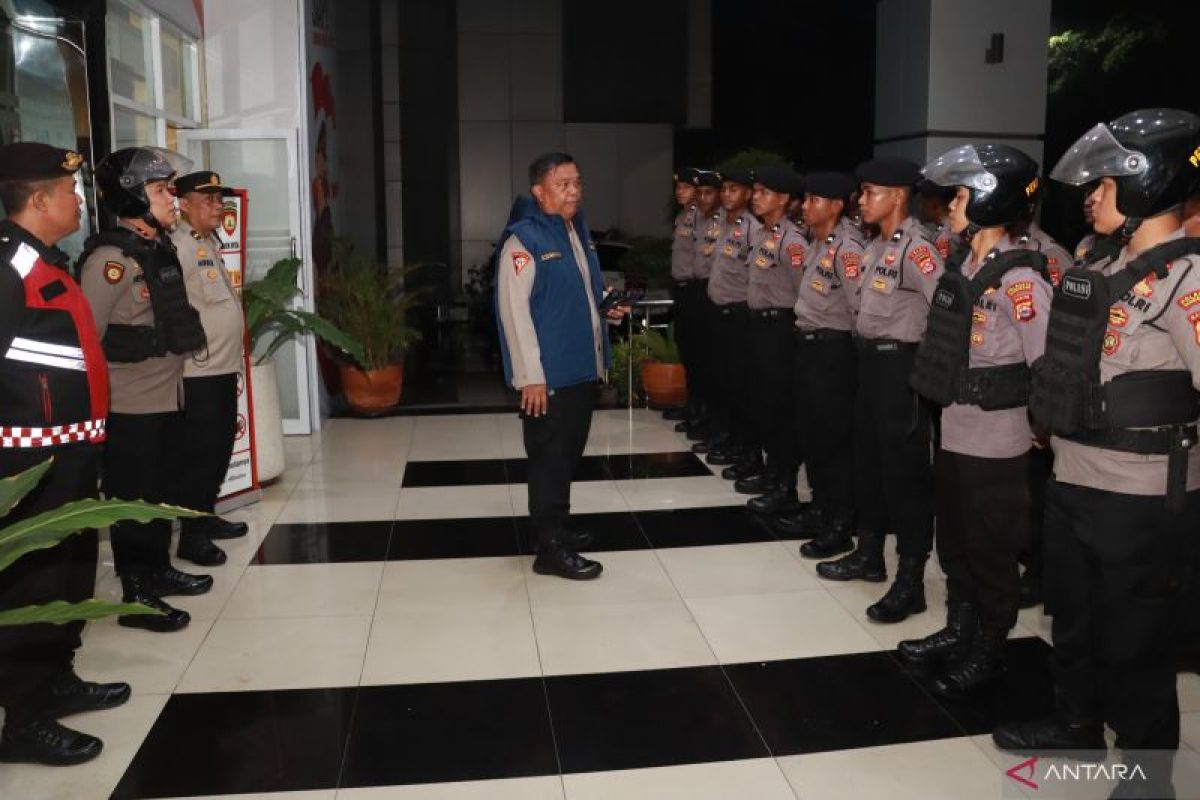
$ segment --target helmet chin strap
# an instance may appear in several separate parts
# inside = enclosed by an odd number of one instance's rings
[[[968,226],[964,229],[960,235],[966,242],[970,243],[978,232],[983,229],[981,226],[972,222],[968,222]]]
[[[1123,244],[1127,244],[1131,239],[1138,228],[1143,222],[1143,218],[1126,217],[1125,221],[1115,234]]]

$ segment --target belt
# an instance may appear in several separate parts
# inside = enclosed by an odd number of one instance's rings
[[[884,353],[907,352],[918,347],[917,343],[884,338],[877,338],[855,337],[856,346],[861,351]]]
[[[675,280],[675,287],[682,289],[697,284],[706,283],[706,279],[696,278],[691,279]]]
[[[89,421],[49,427],[0,426],[0,448],[32,448],[62,445],[85,441],[92,442],[104,442],[106,421],[104,418]]]
[[[839,341],[848,340],[852,337],[850,331],[824,328],[809,330],[805,330],[797,328],[795,332],[797,341],[803,343],[812,343],[828,341]]]
[[[749,309],[752,317],[763,319],[770,319],[783,318],[794,319],[794,311],[790,308],[767,308],[765,309]]]
[[[728,316],[736,313],[738,314],[742,314],[748,311],[748,305],[744,302],[737,303],[730,303],[717,306],[718,312],[724,316]]]

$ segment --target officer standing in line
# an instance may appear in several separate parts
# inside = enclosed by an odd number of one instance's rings
[[[1095,245],[1098,236],[1093,228],[1094,221],[1093,204],[1094,188],[1090,192],[1085,186],[1085,195],[1082,205],[1082,213],[1089,230],[1078,242],[1073,253],[1073,258],[1076,263],[1083,261]]]
[[[671,294],[673,302],[672,313],[674,333],[686,371],[691,357],[687,340],[691,323],[692,297],[691,282],[693,278],[694,261],[697,255],[696,230],[700,223],[696,197],[700,179],[700,170],[687,166],[674,174],[674,191],[676,203],[681,207],[674,220],[672,239],[670,274],[672,282]],[[680,432],[686,432],[692,423],[699,421],[700,416],[695,397],[689,392],[687,407],[680,409],[667,409],[663,415],[665,419],[679,422],[675,429]]]
[[[711,465],[728,465],[722,475],[733,480],[748,476],[762,469],[761,452],[753,445],[752,420],[748,412],[748,333],[749,311],[746,303],[749,279],[747,264],[752,240],[763,226],[747,207],[753,191],[754,173],[747,169],[735,169],[722,174],[720,195],[723,212],[719,236],[713,258],[707,293],[716,310],[716,323],[713,328],[712,347],[715,364],[713,375],[713,427],[729,432],[724,441],[710,447],[706,460]]]
[[[795,306],[800,279],[809,244],[795,225],[785,216],[789,200],[803,191],[800,177],[787,167],[765,167],[756,171],[751,207],[764,225],[751,242],[747,299],[749,310],[750,409],[757,431],[757,444],[766,454],[765,472],[735,482],[736,492],[759,495],[748,502],[749,509],[766,515],[798,507],[796,487],[800,460],[794,430],[793,377]]]
[[[1019,557],[1028,546],[1033,502],[1030,480],[1033,435],[1028,418],[1030,366],[1043,352],[1052,288],[1046,255],[1024,236],[1014,242],[1013,232],[1022,230],[1039,183],[1037,162],[1019,150],[1000,144],[958,146],[924,167],[926,179],[958,191],[951,208],[952,231],[970,245],[961,264],[952,258],[940,280],[913,372],[912,387],[943,408],[941,443],[934,462],[938,558],[947,579],[947,625],[932,635],[899,643],[899,655],[910,663],[940,665],[946,670],[932,682],[935,693],[955,700],[991,682],[1003,673],[1005,641],[1018,618],[1020,588]]]
[[[697,218],[695,237],[697,250],[693,262],[693,295],[690,300],[692,371],[687,372],[688,396],[694,396],[701,410],[702,424],[690,426],[686,433],[688,439],[696,442],[692,449],[697,453],[707,453],[711,443],[721,444],[729,433],[713,424],[711,416],[715,362],[713,334],[716,323],[716,308],[708,296],[707,288],[718,241],[720,237],[722,212],[719,193],[721,181],[720,173],[705,170],[700,172],[696,196]]]
[[[0,477],[9,478],[53,458],[40,483],[0,520],[0,525],[11,525],[76,500],[96,497],[99,448],[104,439],[108,404],[108,370],[86,298],[68,271],[68,257],[54,245],[79,228],[83,198],[77,194],[75,174],[84,161],[79,154],[41,143],[25,142],[0,146],[0,201],[8,218],[0,223]],[[5,709],[0,761],[64,765],[84,763],[102,752],[99,738],[61,726],[56,720],[65,715],[114,707],[128,701],[131,688],[125,683],[97,684],[80,680],[72,666],[84,622],[0,626],[0,706]],[[93,596],[98,549],[98,532],[90,530],[75,534],[54,547],[28,553],[0,572],[0,608],[9,609],[58,601],[81,602]]]
[[[807,476],[814,502],[803,512],[778,518],[774,528],[784,535],[816,539],[801,546],[801,554],[810,558],[829,558],[853,548],[854,497],[853,418],[846,411],[854,407],[857,379],[855,350],[851,332],[854,325],[850,296],[856,289],[863,263],[864,245],[859,230],[844,218],[846,199],[857,185],[852,175],[835,172],[814,172],[805,176],[804,218],[814,237],[803,269],[796,306],[795,403],[794,413],[797,436],[806,457]]]
[[[918,185],[918,217],[922,223],[926,225],[943,259],[948,258],[955,238],[949,217],[950,213],[949,206],[954,197],[954,192],[929,180],[921,180]]]
[[[1035,365],[1030,407],[1034,422],[1053,433],[1054,476],[1046,492],[1046,602],[1052,609],[1056,714],[1047,720],[1000,725],[992,735],[998,748],[1022,753],[1052,750],[1105,751],[1104,723],[1115,731],[1118,746],[1145,776],[1136,785],[1120,785],[1112,796],[1174,797],[1170,771],[1181,733],[1174,660],[1176,603],[1194,562],[1196,530],[1200,530],[1200,449],[1196,448],[1200,390],[1200,241],[1185,238],[1179,208],[1200,168],[1200,116],[1174,109],[1145,109],[1097,125],[1067,150],[1050,177],[1076,187],[1093,181],[1094,230],[1124,244],[1119,254],[1067,272],[1054,297],[1044,357]]]
[[[177,172],[171,161],[191,163],[170,151],[146,147],[121,149],[101,160],[94,173],[102,205],[119,219],[117,228],[91,237],[80,259],[80,282],[91,305],[109,365],[111,380],[111,410],[102,465],[102,488],[106,497],[161,502],[168,500],[170,487],[178,482],[176,453],[183,357],[206,346],[198,313],[190,306],[177,253],[167,234],[176,221],[176,210],[167,183]],[[187,574],[170,566],[171,525],[166,519],[147,523],[119,522],[110,528],[116,570],[127,602],[139,602],[162,612],[162,616],[121,616],[118,623],[162,633],[182,629],[189,624],[191,615],[162,601],[163,596],[204,594],[212,588],[212,576]]]
[[[208,346],[185,357],[183,371],[183,406],[181,422],[180,477],[174,504],[212,513],[229,464],[237,432],[237,389],[244,362],[243,344],[245,329],[241,304],[220,255],[220,242],[216,234],[223,215],[223,199],[229,192],[215,172],[201,170],[175,179],[175,191],[182,217],[170,237],[179,255],[190,304],[198,311]],[[245,536],[249,527],[243,522],[231,522],[215,516],[182,519],[177,556],[203,566],[218,566],[226,562],[226,555],[212,540]]]
[[[865,251],[856,322],[858,353],[858,388],[855,413],[855,476],[862,490],[856,493],[858,540],[855,551],[835,561],[818,563],[818,575],[829,580],[885,581],[884,534],[889,528],[896,533],[900,566],[895,581],[881,600],[867,608],[868,617],[878,622],[895,623],[926,609],[923,581],[924,567],[932,545],[933,508],[930,450],[931,425],[927,407],[909,387],[909,378],[943,260],[925,228],[908,212],[912,189],[920,177],[918,165],[902,158],[886,157],[862,163],[856,172],[863,185],[860,203],[865,224],[879,224],[881,234]]]

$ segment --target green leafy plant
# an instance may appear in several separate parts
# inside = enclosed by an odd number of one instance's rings
[[[176,507],[151,504],[141,501],[81,499],[32,516],[0,529],[0,571],[7,569],[20,558],[30,553],[56,546],[68,537],[85,530],[103,527],[125,520],[140,522],[181,517],[200,517],[203,513]],[[91,599],[80,602],[55,601],[45,604],[0,610],[0,626],[40,623],[61,624],[72,621],[91,620],[116,614],[129,615],[161,613],[140,604],[116,603]],[[6,516],[41,480],[52,465],[53,458],[15,475],[0,479],[0,517]]]
[[[724,172],[735,169],[756,169],[768,166],[776,166],[791,167],[790,163],[781,155],[775,152],[756,148],[751,148],[741,151],[721,162],[717,167],[718,172]]]
[[[639,351],[643,361],[656,363],[675,364],[681,363],[679,348],[674,336],[674,330],[672,325],[667,330],[665,335],[657,329],[649,328],[633,337],[635,352]]]
[[[615,340],[612,346],[612,365],[608,372],[607,384],[615,389],[617,402],[621,404],[627,404],[640,405],[644,404],[644,388],[642,384],[640,368],[644,352],[636,347],[629,337]]]
[[[344,332],[363,347],[360,355],[352,355],[353,360],[365,371],[381,369],[395,363],[399,357],[421,338],[420,332],[408,325],[406,319],[408,312],[423,302],[428,289],[405,290],[405,279],[424,265],[390,268],[359,252],[347,240],[339,239],[334,242],[334,257],[323,281],[319,303],[323,313]]]
[[[630,242],[631,246],[621,257],[617,267],[625,274],[627,282],[643,284],[647,289],[662,288],[670,284],[671,239],[667,237],[642,236],[633,238]]]
[[[263,278],[246,283],[242,288],[242,297],[251,351],[256,352],[263,346],[262,354],[257,357],[255,364],[262,364],[269,360],[279,348],[296,337],[311,334],[316,336],[360,363],[364,358],[362,345],[330,321],[314,313],[295,308],[295,300],[304,294],[297,284],[297,277],[301,262],[297,257],[278,260]]]

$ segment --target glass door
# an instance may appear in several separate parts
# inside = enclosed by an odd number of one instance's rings
[[[179,151],[196,162],[196,169],[210,169],[219,173],[225,185],[247,190],[245,281],[260,279],[279,260],[293,255],[302,259],[298,281],[303,294],[296,307],[314,311],[313,276],[302,227],[302,198],[300,187],[296,131],[283,129],[255,130],[200,129],[178,131]],[[274,356],[279,384],[281,413],[285,434],[308,434],[320,423],[312,417],[318,405],[312,400],[317,396],[314,342],[309,337],[284,345]]]

